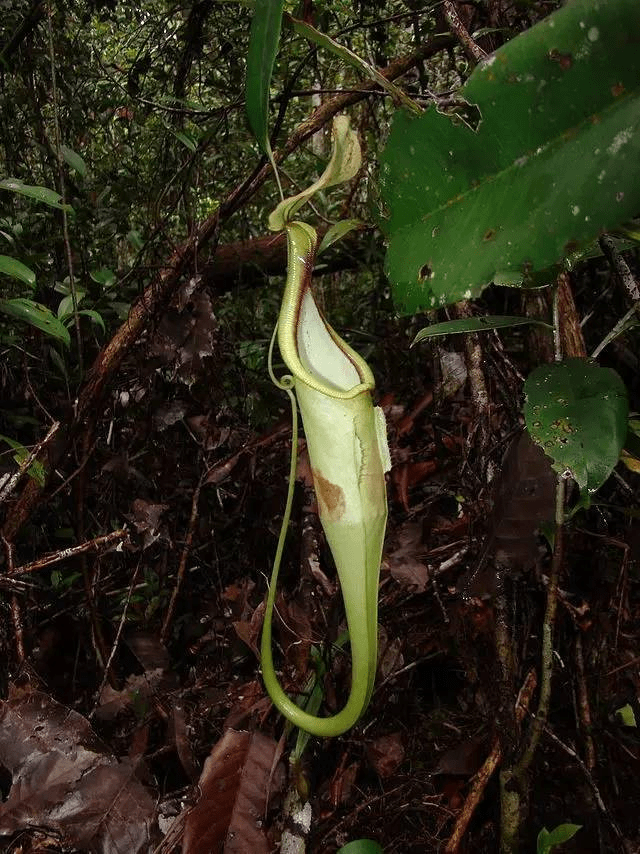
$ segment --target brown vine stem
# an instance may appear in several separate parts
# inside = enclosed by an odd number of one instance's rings
[[[495,738],[491,751],[474,778],[462,809],[458,815],[451,835],[444,849],[442,854],[457,854],[467,828],[481,800],[488,783],[502,759],[502,752],[499,739]],[[517,723],[521,722],[528,709],[532,696],[537,684],[536,672],[532,669],[527,675],[521,688],[516,702],[515,715]]]
[[[547,601],[543,625],[541,661],[540,692],[537,712],[530,731],[529,740],[522,757],[516,766],[515,775],[521,782],[530,766],[547,720],[553,672],[553,635],[557,610],[559,575],[563,560],[564,544],[564,506],[566,481],[559,475],[556,491],[556,530],[552,562],[547,591]]]
[[[490,399],[484,372],[485,359],[483,353],[480,336],[474,333],[464,335],[465,361],[468,375],[469,385],[476,415],[476,428],[470,433],[472,438],[477,429],[479,441],[477,443],[478,452],[482,453],[486,447],[489,433]],[[473,317],[472,305],[466,300],[461,300],[453,306],[453,312],[456,317],[465,319]],[[488,484],[493,479],[494,471],[491,463],[487,468],[486,474]]]
[[[108,534],[97,537],[72,547],[68,548],[43,556],[35,561],[12,568],[8,575],[17,575],[35,572],[86,553],[93,552],[102,552],[128,539],[129,535],[125,529],[119,529]]]
[[[542,641],[540,675],[540,689],[537,710],[532,722],[527,742],[520,759],[515,765],[504,769],[500,776],[502,817],[501,824],[500,854],[514,854],[518,851],[520,828],[521,794],[526,791],[526,777],[531,765],[547,721],[553,674],[553,638],[558,600],[558,586],[560,571],[564,556],[564,507],[566,488],[566,482],[563,476],[559,474],[556,490],[555,520],[556,528],[552,561],[547,590],[546,606],[542,630]]]
[[[575,645],[575,656],[577,672],[577,706],[581,729],[583,734],[585,751],[585,766],[591,772],[596,766],[596,755],[594,742],[592,734],[592,719],[586,680],[585,675],[582,636],[578,628]]]
[[[468,59],[475,63],[479,62],[487,58],[487,54],[472,38],[458,15],[454,3],[450,0],[446,0],[443,4],[444,12],[447,23],[454,34],[460,43]]]

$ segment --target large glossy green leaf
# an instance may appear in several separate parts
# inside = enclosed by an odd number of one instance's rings
[[[256,0],[255,9],[251,24],[250,37],[247,60],[246,81],[246,110],[251,128],[263,152],[270,156],[271,151],[269,142],[268,123],[270,82],[277,53],[281,27],[284,0]]]
[[[70,345],[70,339],[69,332],[60,320],[44,305],[25,298],[0,300],[0,312],[27,323],[68,346]]]
[[[0,182],[0,189],[6,190],[21,195],[28,197],[54,208],[61,209],[65,209],[70,212],[73,211],[72,205],[62,205],[60,193],[45,187],[28,185],[23,183],[20,179],[12,178],[6,178]]]
[[[640,171],[635,166],[640,158],[640,4],[635,0],[571,0],[566,6],[506,44],[476,69],[461,92],[466,100],[478,106],[482,118],[477,132],[432,108],[418,118],[399,111],[383,156],[381,177],[383,196],[389,207],[387,269],[398,305],[408,313],[477,295],[497,275],[543,270],[593,240],[602,231],[630,219],[640,208]]]
[[[0,272],[24,282],[33,287],[36,282],[35,273],[29,268],[21,262],[8,256],[0,255]]]
[[[568,470],[584,492],[583,498],[588,504],[588,494],[596,490],[608,478],[619,459],[627,434],[628,399],[625,384],[614,370],[598,366],[596,362],[588,359],[572,358],[561,362],[540,366],[529,375],[524,386],[526,397],[524,412],[527,429],[534,440],[553,461],[553,469],[560,473]]]

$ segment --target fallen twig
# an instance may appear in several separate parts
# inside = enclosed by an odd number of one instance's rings
[[[0,506],[9,498],[24,475],[35,461],[39,458],[45,448],[50,444],[57,433],[60,426],[60,421],[55,421],[51,426],[43,439],[38,442],[31,452],[20,464],[18,470],[11,475],[0,487]]]
[[[202,476],[195,489],[192,497],[191,512],[188,528],[181,554],[178,570],[174,587],[163,623],[160,636],[163,643],[166,643],[168,637],[176,606],[179,593],[183,582],[186,569],[187,560],[189,555],[198,518],[198,507],[199,499],[202,487],[206,477]]]
[[[451,835],[444,849],[443,854],[457,854],[465,832],[481,800],[488,783],[501,761],[502,753],[499,739],[496,737],[493,743],[491,751],[480,769],[476,774],[462,809],[458,815]],[[515,712],[517,723],[521,722],[528,709],[534,691],[537,684],[536,672],[532,669],[527,675],[517,698]]]
[[[88,552],[100,552],[105,551],[116,543],[123,542],[128,539],[129,535],[127,529],[119,529],[108,534],[99,536],[75,546],[45,555],[35,561],[10,569],[9,575],[15,575],[34,572]]]

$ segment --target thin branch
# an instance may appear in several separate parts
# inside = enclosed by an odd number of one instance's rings
[[[632,301],[632,306],[598,345],[592,353],[592,358],[596,358],[608,344],[628,329],[637,324],[637,318],[640,314],[640,289],[634,276],[626,262],[619,252],[613,240],[607,235],[603,235],[600,239],[600,245],[610,264]]]
[[[129,536],[128,531],[124,529],[119,529],[108,534],[97,537],[75,546],[45,555],[35,561],[15,567],[11,570],[10,575],[16,575],[34,572],[89,552],[103,552],[117,543],[126,541]]]
[[[502,753],[499,739],[495,738],[492,750],[475,776],[462,809],[458,815],[451,835],[444,849],[443,854],[457,854],[465,832],[476,810],[482,799],[486,787],[502,758]],[[535,671],[531,670],[527,675],[517,698],[515,709],[516,721],[520,723],[527,711],[537,683]]]
[[[551,690],[553,667],[553,636],[557,609],[559,576],[564,557],[564,504],[566,488],[566,482],[561,474],[558,478],[556,493],[556,526],[554,548],[547,592],[547,599],[542,634],[540,692],[536,714],[532,724],[527,745],[522,756],[515,769],[514,775],[519,781],[523,781],[532,761],[547,720]]]
[[[187,533],[181,555],[175,584],[163,623],[160,635],[162,642],[166,643],[169,633],[181,587],[185,576],[187,560],[190,552],[193,539],[198,518],[198,507],[199,499],[202,487],[206,479],[206,472],[201,478],[194,491],[192,498],[191,513]]]
[[[582,636],[579,630],[575,642],[575,657],[577,673],[577,703],[580,725],[583,735],[585,746],[585,764],[589,771],[594,770],[596,763],[595,747],[592,734],[592,720],[585,674],[582,640]]]
[[[22,21],[13,34],[0,53],[0,67],[6,68],[10,67],[9,60],[18,49],[22,43],[34,30],[43,16],[43,0],[34,0]]]
[[[93,709],[89,715],[89,720],[93,717],[99,705],[101,696],[111,673],[111,668],[119,643],[120,639],[126,620],[126,615],[135,586],[141,564],[139,561],[132,577],[116,634],[110,653],[109,657],[105,664],[103,677],[97,693]]]
[[[21,479],[40,455],[45,447],[53,440],[60,426],[60,422],[55,421],[49,429],[45,437],[41,440],[37,444],[31,452],[20,464],[18,469],[14,474],[10,476],[4,484],[0,484],[0,505],[2,505],[11,495]]]
[[[629,296],[634,303],[640,302],[640,289],[636,280],[633,274],[625,260],[619,252],[613,240],[610,236],[605,234],[600,237],[599,242],[605,256],[626,290]]]
[[[487,54],[472,38],[458,15],[454,5],[450,0],[446,0],[443,4],[444,12],[447,23],[454,34],[460,43],[468,59],[474,63],[478,63],[487,58]]]

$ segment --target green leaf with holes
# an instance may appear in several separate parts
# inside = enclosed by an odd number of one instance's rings
[[[619,459],[627,434],[628,399],[624,382],[614,370],[598,366],[594,360],[573,358],[560,362],[541,366],[533,371],[526,380],[524,389],[526,397],[524,413],[527,428],[534,441],[540,445],[553,462],[553,469],[560,473],[568,470],[583,492],[583,503],[588,504],[588,496],[602,485],[609,476]]]
[[[592,242],[603,229],[611,229],[631,219],[640,210],[640,170],[631,167],[640,160],[640,51],[636,40],[640,27],[640,4],[635,0],[596,3],[591,0],[574,0],[509,42],[476,68],[460,94],[478,108],[481,118],[476,130],[439,112],[433,106],[418,118],[399,110],[382,158],[381,188],[390,216],[383,225],[389,238],[386,266],[397,304],[406,314],[476,296],[497,276],[503,281],[544,270]]]

